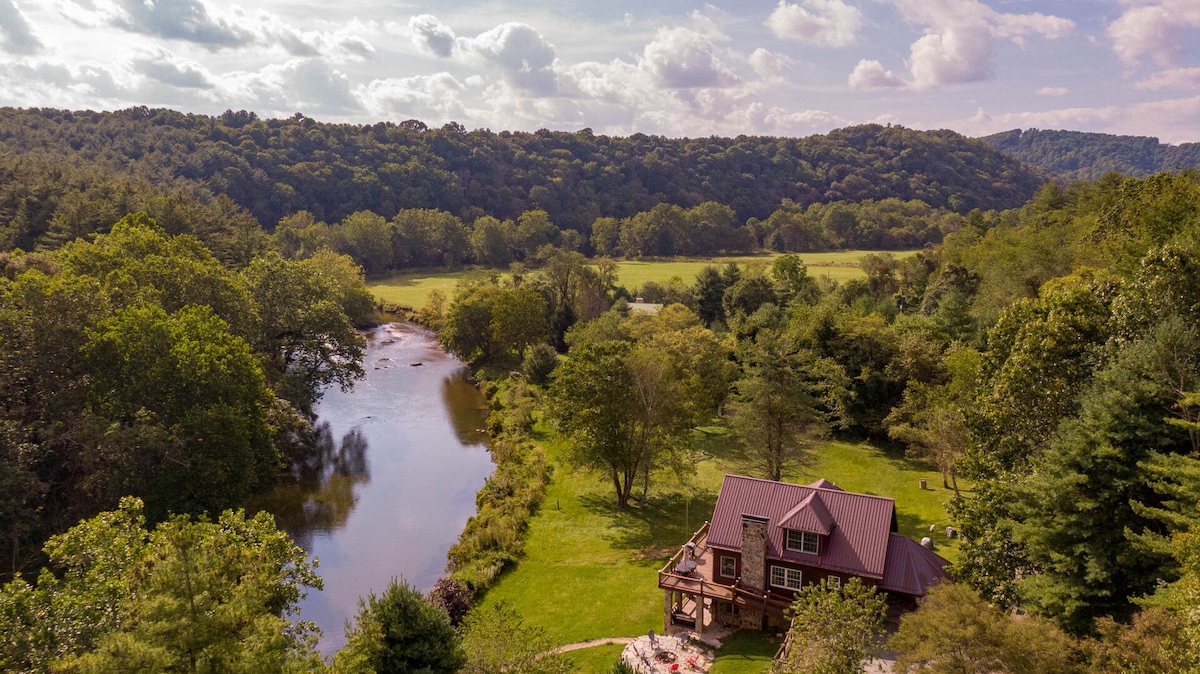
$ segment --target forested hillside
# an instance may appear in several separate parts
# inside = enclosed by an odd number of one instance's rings
[[[1175,146],[1162,144],[1157,138],[1057,130],[1015,129],[981,138],[995,149],[1028,164],[1039,167],[1061,178],[1072,180],[1096,180],[1108,171],[1136,177],[1144,177],[1158,172],[1200,167],[1200,143],[1188,143]]]
[[[974,140],[949,131],[916,131],[897,126],[862,125],[802,139],[763,137],[677,139],[637,134],[624,138],[598,136],[585,129],[574,133],[469,131],[453,123],[434,130],[415,120],[366,126],[320,123],[300,115],[287,119],[258,120],[251,112],[228,112],[219,118],[139,107],[112,113],[0,109],[0,156],[42,155],[60,163],[140,178],[158,185],[184,186],[203,195],[226,195],[270,230],[285,215],[304,210],[329,223],[366,209],[390,219],[402,209],[439,209],[470,221],[484,214],[511,220],[528,210],[543,209],[558,227],[587,233],[598,217],[626,218],[662,203],[690,208],[711,200],[731,207],[739,221],[768,217],[785,198],[803,204],[895,198],[959,212],[1017,207],[1044,181],[1042,175]]]

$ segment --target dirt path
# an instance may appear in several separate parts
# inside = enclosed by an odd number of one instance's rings
[[[627,637],[616,637],[614,638],[603,638],[561,646],[551,651],[554,653],[563,653],[597,646],[615,644],[630,644],[635,638]]]

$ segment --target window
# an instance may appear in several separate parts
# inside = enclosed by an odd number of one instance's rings
[[[802,531],[791,530],[787,530],[786,549],[792,551],[798,551],[810,554],[818,554],[819,550],[819,535],[815,533]]]
[[[734,557],[726,556],[720,556],[720,575],[723,577],[732,578],[736,577],[736,560]]]
[[[801,589],[802,575],[800,570],[779,566],[771,566],[771,586],[797,590]]]
[[[841,577],[831,575],[827,577],[826,584],[828,588],[835,589],[840,589],[841,585]]]

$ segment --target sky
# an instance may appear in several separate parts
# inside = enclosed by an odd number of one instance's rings
[[[106,110],[145,106],[209,114],[246,109],[266,119],[302,114],[321,121],[363,124],[418,119],[432,127],[455,121],[470,129],[574,131],[585,128],[607,135],[652,134],[679,137],[755,135],[805,136],[859,123],[892,123],[918,129],[948,128],[974,137],[1015,128],[1064,129],[1157,137],[1165,143],[1200,142],[1200,0],[719,0],[705,4],[680,0],[441,0],[0,0],[0,106]]]

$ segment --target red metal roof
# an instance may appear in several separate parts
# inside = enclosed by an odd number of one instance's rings
[[[948,578],[945,568],[949,564],[946,560],[907,537],[897,534],[890,534],[889,539],[887,557],[883,578],[878,587],[886,591],[897,591],[923,597],[929,587]]]
[[[834,520],[820,497],[820,490],[814,488],[799,504],[783,515],[782,520],[777,524],[785,529],[812,532],[827,536],[833,528]]]
[[[945,577],[942,567],[949,563],[905,537],[891,534],[894,506],[893,499],[844,491],[824,479],[806,486],[732,475],[725,475],[708,533],[708,545],[740,551],[743,514],[768,519],[767,559],[790,561],[798,564],[875,579],[896,591],[924,595],[925,580]],[[815,555],[785,549],[786,528],[823,533],[819,554]],[[903,541],[920,551],[914,553]]]

